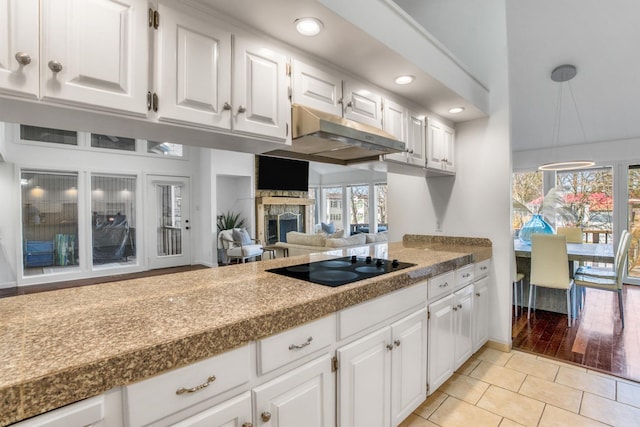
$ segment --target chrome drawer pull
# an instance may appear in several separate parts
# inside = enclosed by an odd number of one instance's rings
[[[289,350],[301,349],[311,344],[311,341],[314,339],[310,336],[307,340],[307,341],[303,343],[298,345],[294,344],[292,344],[289,346]]]
[[[440,284],[439,287],[442,288],[446,287],[448,286],[448,282],[443,283],[445,284]]]
[[[177,390],[175,394],[179,395],[187,393],[193,393],[201,390],[207,387],[216,380],[216,376],[210,376],[205,383],[199,385],[192,388],[186,388],[182,387]]]

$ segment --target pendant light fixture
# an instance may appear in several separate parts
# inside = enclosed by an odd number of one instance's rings
[[[553,140],[554,144],[552,150],[552,158],[555,158],[559,142],[561,110],[562,110],[562,98],[564,83],[568,87],[584,142],[586,143],[586,138],[583,126],[577,107],[570,82],[569,81],[575,77],[577,73],[575,65],[565,64],[557,67],[551,72],[551,79],[555,82],[560,83],[558,91],[558,101],[556,107],[556,113],[553,131]],[[538,170],[549,170],[554,171],[579,169],[594,166],[595,162],[588,160],[569,160],[567,161],[555,161],[548,163],[539,166]]]

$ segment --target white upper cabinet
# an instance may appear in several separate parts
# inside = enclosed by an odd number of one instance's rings
[[[37,97],[39,84],[38,73],[39,59],[38,30],[38,0],[0,0],[0,92],[15,95]]]
[[[283,54],[267,47],[262,43],[243,36],[235,36],[234,41],[233,61],[234,65],[232,90],[232,129],[239,132],[257,134],[282,140],[290,138],[289,124],[291,115],[291,106],[288,98],[287,57]]]
[[[341,77],[314,66],[309,65],[298,60],[294,59],[292,62],[292,103],[303,105],[338,116],[342,116],[342,81]]]
[[[146,101],[148,66],[147,0],[42,0],[41,57],[40,63],[41,89],[41,98],[84,105],[88,104],[103,109],[131,113],[138,115],[146,115]]]
[[[161,24],[157,30],[156,52],[154,64],[155,82],[158,97],[157,120],[182,123],[227,129],[231,129],[231,33],[227,30],[215,25],[205,16],[182,12],[160,4],[158,8]]]
[[[381,129],[382,129],[382,96],[371,91],[371,86],[362,83],[355,80],[349,79],[344,82],[344,93],[343,104],[344,112],[343,117]]]
[[[426,133],[424,116],[410,112],[408,118],[407,147],[407,159],[410,164],[423,167],[426,165]]]
[[[404,142],[407,142],[407,123],[408,113],[405,107],[395,102],[385,99],[383,100],[383,125],[382,129],[386,132],[392,135],[397,139]]]
[[[437,170],[448,172],[455,172],[454,153],[454,146],[455,134],[454,130],[443,124],[433,119],[428,119],[427,136],[427,149],[428,153],[427,162],[427,168]]]

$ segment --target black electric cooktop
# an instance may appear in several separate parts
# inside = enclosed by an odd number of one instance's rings
[[[416,265],[414,264],[369,257],[358,257],[354,255],[340,258],[313,262],[266,270],[266,271],[326,286],[335,287],[407,268]]]

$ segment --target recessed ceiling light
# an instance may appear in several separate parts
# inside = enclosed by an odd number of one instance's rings
[[[395,82],[395,83],[400,85],[404,85],[412,83],[415,79],[415,76],[409,75],[404,75],[396,77]]]
[[[304,18],[299,18],[294,21],[297,30],[301,35],[308,36],[314,36],[320,33],[323,28],[323,23],[319,19],[310,17]]]
[[[447,110],[452,114],[456,114],[461,112],[465,110],[465,108],[463,107],[454,107]]]

